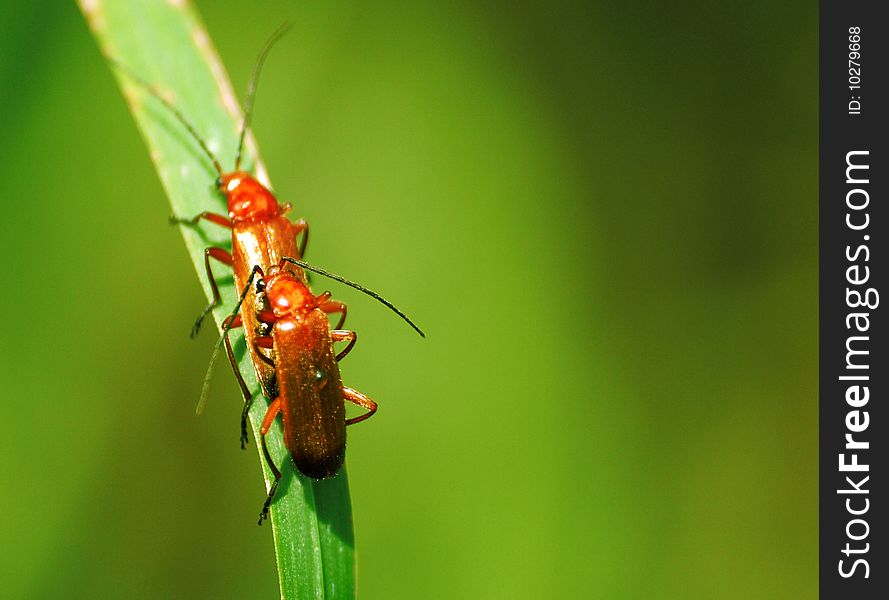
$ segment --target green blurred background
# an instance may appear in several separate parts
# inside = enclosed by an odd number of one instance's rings
[[[337,287],[361,340],[342,368],[346,382],[380,402],[379,415],[350,431],[349,465],[357,542],[359,595],[364,598],[809,598],[817,594],[817,6],[811,3],[417,2],[244,2],[209,0],[196,3],[238,89],[243,89],[259,45],[282,20],[296,25],[267,62],[254,127],[275,188],[313,226],[308,258],[382,291],[411,313],[429,333],[425,342],[373,301]],[[255,453],[238,449],[239,392],[230,372],[219,368],[206,415],[193,413],[213,339],[186,335],[204,299],[145,148],[107,67],[74,4],[5,0],[0,29],[0,107],[3,117],[3,313],[7,315],[3,345],[2,528],[0,588],[6,598],[165,597],[259,598],[277,595],[270,530],[254,523],[263,492]]]

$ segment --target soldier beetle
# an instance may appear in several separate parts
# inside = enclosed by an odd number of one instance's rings
[[[206,142],[180,110],[145,81],[120,63],[112,62],[169,110],[187,130],[210,160],[217,175],[215,187],[227,200],[228,216],[206,211],[191,218],[170,217],[171,223],[195,226],[202,220],[230,229],[232,233],[232,251],[219,247],[207,247],[204,252],[204,264],[213,299],[196,320],[191,332],[192,338],[197,335],[204,319],[220,302],[219,288],[211,266],[211,259],[233,268],[236,289],[242,288],[253,266],[258,265],[268,268],[279,263],[284,256],[302,258],[308,239],[308,224],[301,219],[293,223],[284,216],[292,209],[289,204],[280,204],[271,191],[248,172],[240,170],[246,136],[255,98],[257,82],[267,55],[273,46],[291,26],[286,23],[270,36],[259,53],[250,79],[234,169],[226,173]],[[231,326],[243,326],[247,347],[265,395],[270,396],[274,393],[275,377],[274,369],[255,347],[256,330],[262,325],[256,320],[256,314],[262,307],[255,304],[255,296],[246,298],[243,314]],[[250,393],[242,379],[238,377],[245,400],[241,421],[241,447],[245,449],[247,441],[247,410]],[[321,309],[331,313],[340,313],[337,330],[344,324],[347,309],[344,304],[329,299]],[[237,364],[228,341],[227,352],[233,368],[237,373]],[[291,269],[298,278],[305,279],[305,274],[295,265]],[[204,390],[197,408],[199,414],[202,410],[206,394]]]
[[[343,464],[345,451],[345,426],[368,419],[378,409],[375,401],[342,384],[337,362],[352,349],[357,339],[356,332],[342,330],[347,311],[346,305],[330,299],[330,293],[311,294],[305,269],[334,279],[372,296],[390,308],[424,337],[423,332],[403,313],[378,294],[358,284],[301,261],[308,238],[308,224],[303,220],[292,222],[285,217],[291,206],[279,203],[271,191],[241,167],[245,139],[255,99],[256,86],[264,61],[274,43],[290,28],[285,24],[266,41],[257,59],[250,80],[234,169],[226,173],[208,145],[178,108],[128,68],[113,60],[110,61],[168,109],[192,136],[209,159],[218,176],[214,186],[227,198],[228,216],[206,211],[187,219],[172,217],[170,223],[196,225],[203,220],[232,230],[232,252],[220,247],[205,248],[204,262],[213,298],[197,319],[190,335],[196,336],[204,319],[222,301],[211,265],[211,258],[233,268],[236,289],[242,289],[235,311],[225,319],[219,344],[223,344],[245,400],[241,418],[241,447],[246,447],[248,414],[253,398],[239,369],[228,335],[230,329],[243,327],[248,348],[264,394],[272,400],[261,425],[261,442],[264,456],[275,478],[262,508],[259,524],[266,518],[281,475],[269,453],[265,437],[279,412],[283,418],[285,444],[299,471],[317,480],[335,475]],[[367,413],[347,420],[343,401],[349,401],[367,409]],[[331,332],[327,314],[340,314],[338,324]],[[348,341],[346,348],[334,355],[333,342]],[[205,398],[209,370],[198,407],[199,413]],[[216,344],[211,361],[211,367],[220,345]],[[255,278],[258,289],[249,293]]]
[[[352,349],[357,339],[356,332],[338,329],[331,331],[328,319],[323,308],[329,300],[330,292],[314,295],[303,280],[284,266],[295,265],[334,279],[372,296],[394,311],[421,335],[426,336],[408,317],[388,301],[365,287],[291,257],[284,257],[266,272],[258,265],[254,266],[234,310],[224,322],[222,339],[227,340],[228,331],[236,323],[242,303],[249,294],[251,282],[256,278],[256,293],[264,297],[266,308],[259,310],[256,319],[267,326],[254,341],[260,355],[262,349],[273,351],[273,356],[264,356],[275,368],[278,393],[268,408],[261,425],[261,445],[265,459],[274,476],[260,515],[259,524],[266,518],[282,474],[270,455],[265,438],[278,414],[282,416],[284,443],[297,469],[309,478],[322,479],[335,475],[343,464],[345,453],[346,426],[365,420],[377,411],[377,403],[361,393],[343,385],[337,363]],[[353,418],[345,418],[344,400],[367,409],[366,413]],[[339,353],[334,354],[333,343],[345,341],[349,344]]]

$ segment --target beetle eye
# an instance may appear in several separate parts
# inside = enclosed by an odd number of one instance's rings
[[[262,279],[260,279],[256,281],[256,292],[258,293],[262,293],[265,291],[266,287],[265,281]]]
[[[221,188],[223,184],[222,179],[221,177],[217,177],[214,183],[216,189],[220,189]]]

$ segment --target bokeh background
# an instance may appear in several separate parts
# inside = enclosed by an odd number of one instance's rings
[[[243,89],[261,41],[286,18],[297,25],[268,60],[254,127],[275,188],[313,225],[308,257],[382,291],[409,311],[430,334],[425,342],[374,302],[339,288],[361,341],[342,367],[347,383],[380,401],[379,415],[351,430],[348,461],[355,518],[361,598],[809,598],[817,594],[817,5],[807,2],[735,3],[513,2],[312,2],[205,0],[196,3],[238,89]],[[3,121],[2,356],[3,404],[0,587],[7,598],[261,598],[277,594],[270,530],[254,524],[263,491],[255,454],[237,448],[239,393],[229,371],[219,368],[205,416],[193,413],[212,340],[189,341],[188,329],[205,300],[136,127],[74,3],[4,0],[0,31],[0,112]]]

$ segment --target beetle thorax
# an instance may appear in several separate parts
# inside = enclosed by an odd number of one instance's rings
[[[281,214],[281,208],[274,196],[267,188],[249,174],[241,171],[224,174],[220,179],[220,190],[226,195],[230,218],[235,222],[266,220]]]
[[[288,271],[281,270],[271,275],[266,282],[265,294],[273,311],[278,318],[288,315],[301,317],[315,308],[317,303],[314,296],[304,283],[295,278],[293,274]]]

